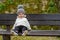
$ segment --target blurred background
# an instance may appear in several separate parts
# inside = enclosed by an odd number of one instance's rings
[[[26,12],[26,14],[60,14],[60,0],[0,0],[0,14],[16,14],[17,8],[17,6],[21,4],[22,5],[23,5]],[[35,24],[33,28],[31,25],[32,29],[39,30],[53,30],[51,29],[55,30],[59,30],[60,28],[60,26],[51,26],[47,25],[45,26],[41,25],[43,26],[38,26],[38,28]],[[5,29],[5,25],[2,25],[2,28]],[[12,29],[12,26],[11,27]],[[49,27],[48,28],[48,26],[49,26]]]
[[[26,10],[26,14],[56,14],[60,13],[60,0],[0,0],[0,14],[15,14],[17,10],[17,6],[21,4],[24,5],[24,9]]]

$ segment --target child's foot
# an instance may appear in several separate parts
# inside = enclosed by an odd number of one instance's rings
[[[26,36],[28,32],[29,31],[25,30],[22,35],[22,36]]]
[[[19,35],[15,32],[12,34],[17,35]]]
[[[12,31],[12,35],[18,35],[16,32]]]

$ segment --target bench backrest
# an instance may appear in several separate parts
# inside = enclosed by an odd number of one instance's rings
[[[29,21],[31,25],[60,25],[60,14],[27,14],[27,18]],[[0,14],[0,25],[6,25],[7,27],[7,31],[9,31],[8,34],[10,31],[10,25],[13,25],[15,22],[17,15],[15,14]],[[34,31],[29,32],[28,36],[29,35],[43,35],[41,36],[46,35],[44,36],[48,35],[52,36],[57,35],[55,36],[60,36],[60,30],[56,30],[52,31],[51,29],[51,31],[47,30],[42,31],[44,30],[36,30]],[[2,33],[3,36],[3,40],[11,40],[10,39],[10,35],[6,35],[6,32],[5,35],[3,35],[5,33],[2,32],[1,31],[0,34]],[[7,39],[7,38],[8,38],[9,39]]]
[[[60,25],[60,14],[27,14],[27,18],[29,21],[31,25]],[[13,25],[17,16],[16,14],[0,14],[0,25]]]

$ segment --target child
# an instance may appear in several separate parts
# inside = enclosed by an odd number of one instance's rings
[[[15,34],[13,35],[21,35],[19,34],[23,35],[26,35],[29,29],[30,31],[31,29],[30,25],[26,17],[25,12],[23,8],[23,5],[19,5],[18,7],[17,14],[18,15],[14,25],[12,29],[14,31],[11,31]]]

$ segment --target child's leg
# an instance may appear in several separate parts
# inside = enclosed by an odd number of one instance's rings
[[[27,27],[23,27],[22,30],[22,35],[25,36],[28,32]]]
[[[18,35],[18,33],[19,27],[15,27],[14,31],[13,29],[14,33],[13,31],[14,35]]]
[[[23,27],[19,26],[18,35],[22,35],[22,28]]]
[[[27,27],[23,26],[18,26],[18,28],[15,28],[19,31],[15,32],[19,34],[17,35],[26,35],[28,31],[27,32]]]

